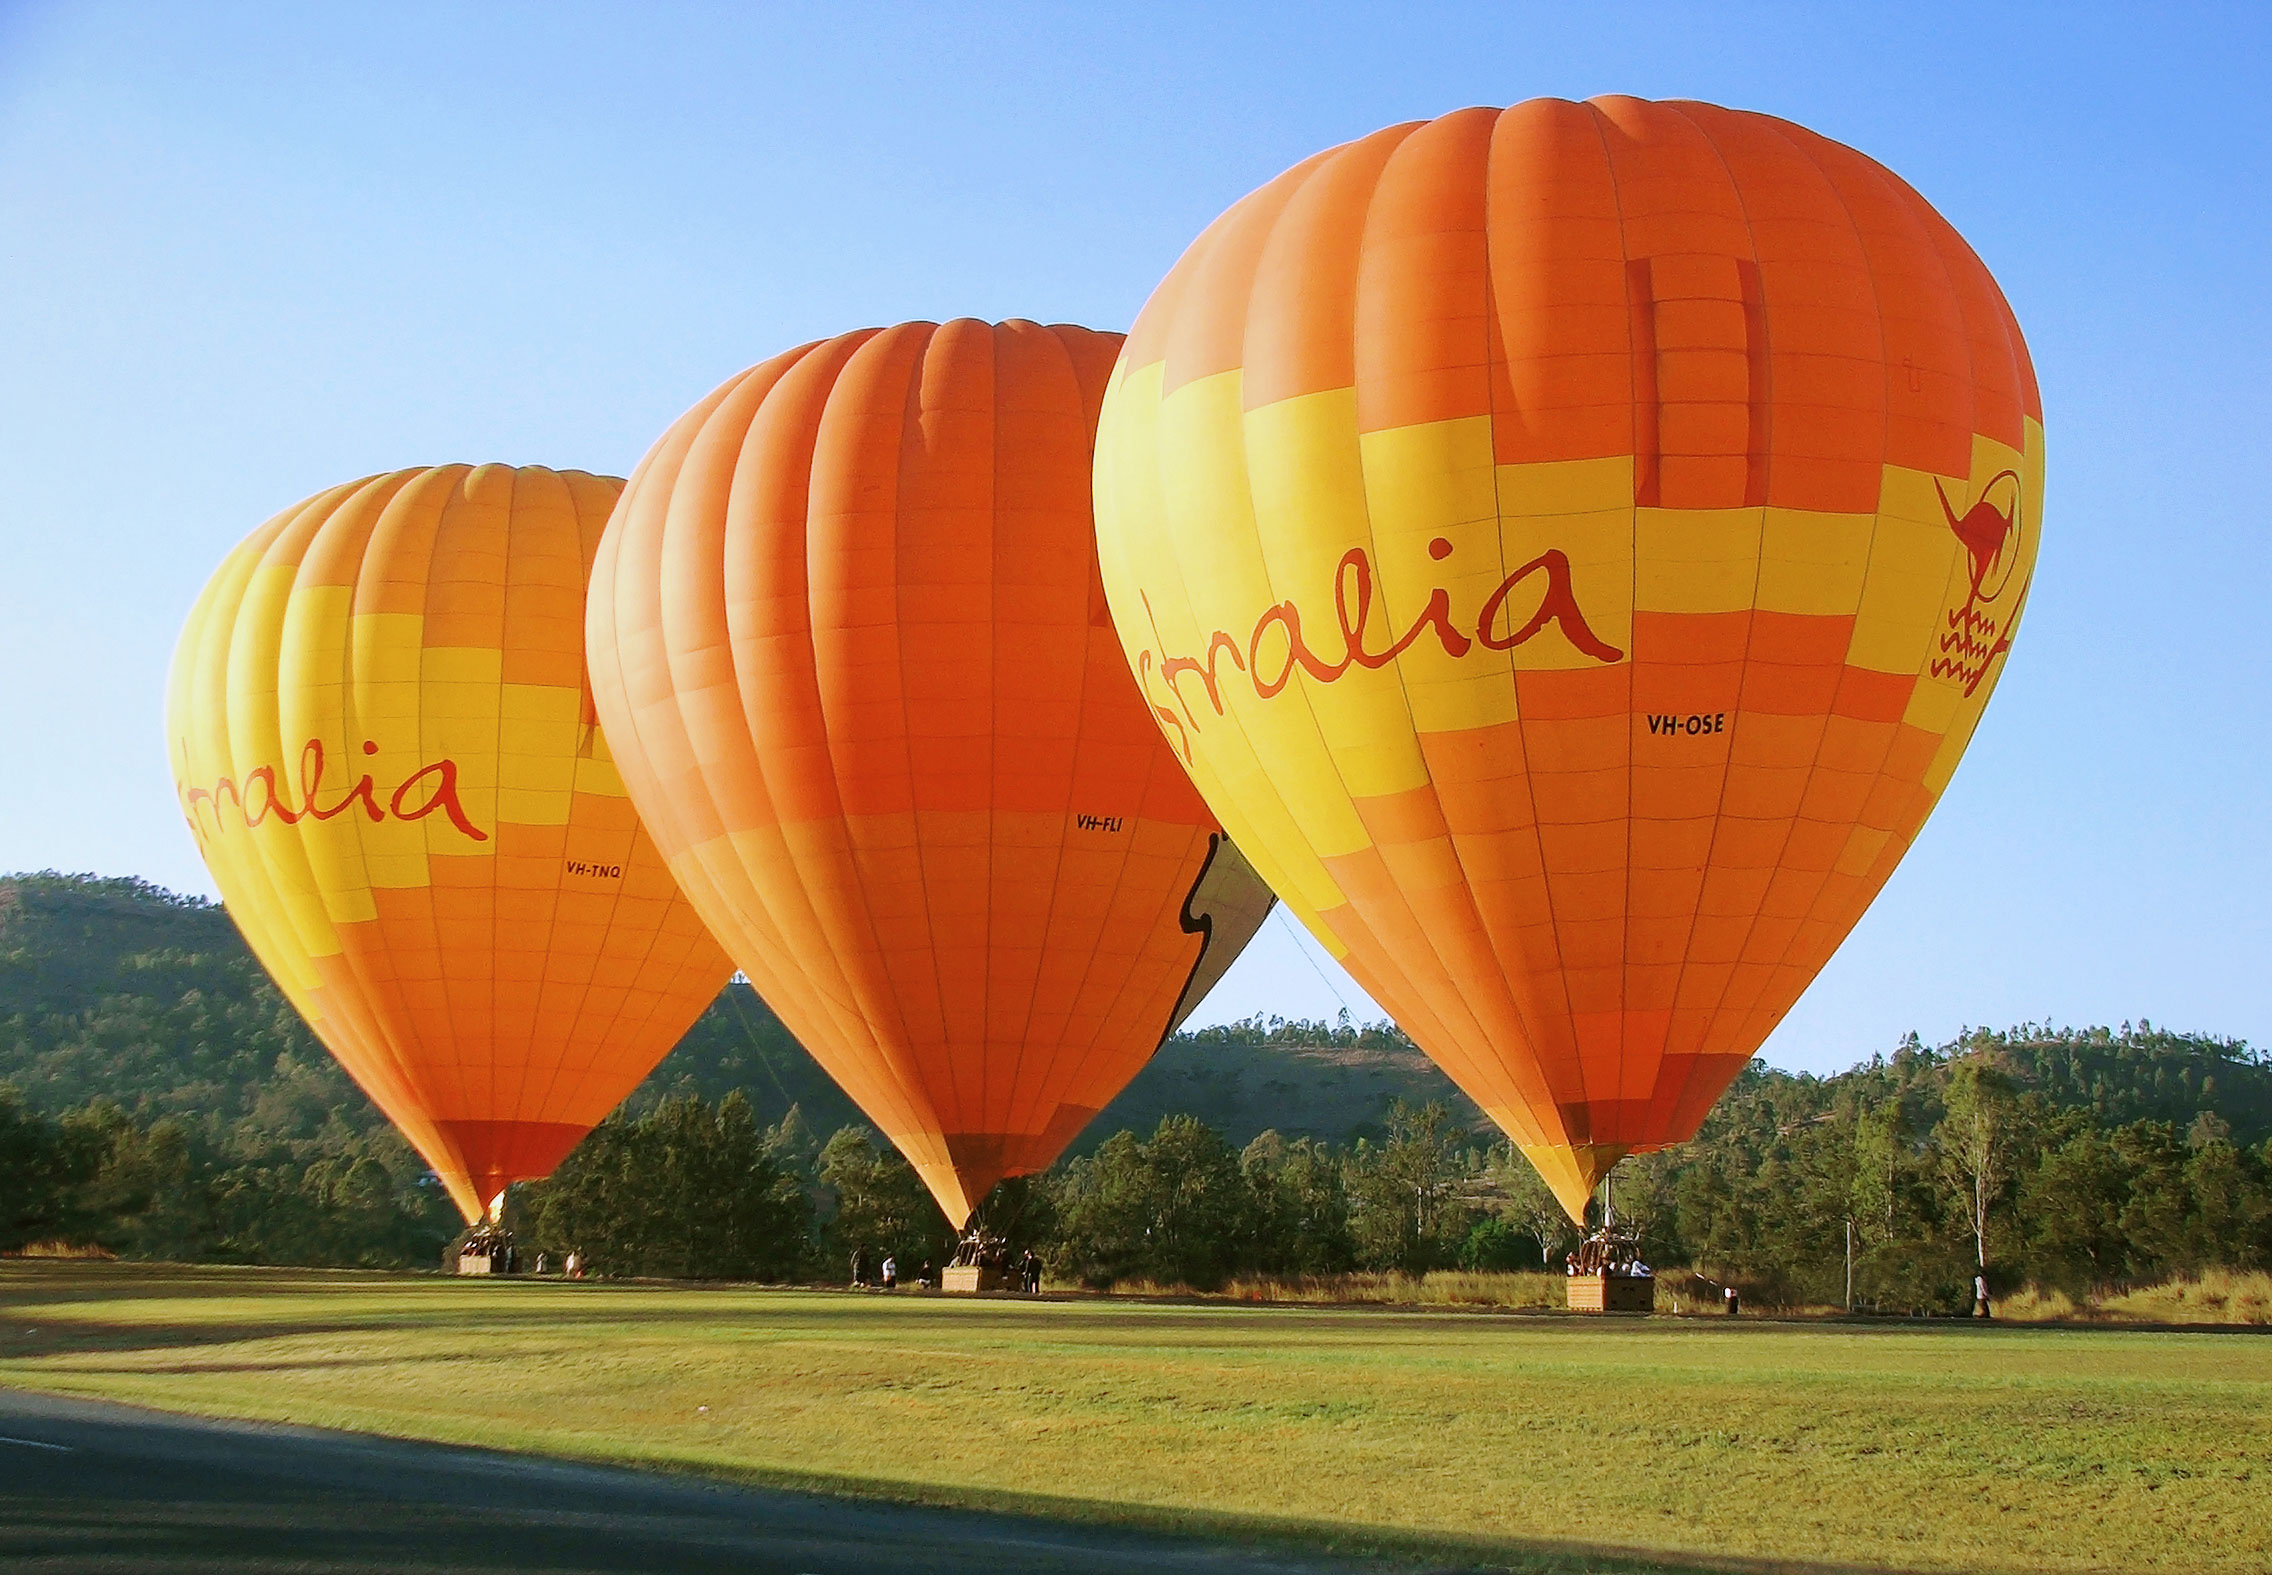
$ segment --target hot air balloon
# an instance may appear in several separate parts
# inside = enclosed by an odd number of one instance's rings
[[[432,1165],[471,1224],[493,1210],[511,1181],[544,1176],[666,1053],[730,977],[731,965],[681,895],[633,811],[592,711],[584,673],[582,607],[590,563],[622,482],[572,471],[455,465],[381,475],[333,488],[273,517],[230,553],[197,602],[180,639],[170,677],[167,731],[180,804],[236,926],[314,1032]]]
[[[1150,721],[1112,633],[1095,564],[1089,485],[1095,418],[1120,338],[1068,326],[960,321],[856,332],[781,354],[730,381],[684,415],[635,471],[601,546],[588,614],[595,697],[633,797],[688,895],[776,1014],[915,1166],[951,1220],[966,1224],[999,1178],[1044,1169],[1198,1001],[1265,917],[1272,899],[1221,832]]]
[[[1147,304],[1116,366],[1097,443],[1097,528],[1111,610],[1148,705],[1232,837],[1322,943],[1526,1152],[1574,1216],[1620,1156],[1686,1138],[1859,918],[1943,791],[1995,685],[2028,592],[2041,516],[2041,402],[2016,322],[1981,261],[1919,195],[1865,156],[1784,121],[1705,105],[1608,98],[1471,110],[1389,129],[1311,158],[1233,206],[1184,255]],[[1951,933],[1979,923],[1978,891],[1946,894]]]

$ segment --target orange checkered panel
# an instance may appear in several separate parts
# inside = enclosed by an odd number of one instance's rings
[[[231,553],[202,595],[181,637],[171,677],[167,732],[183,810],[237,926],[317,1034],[427,1158],[472,1221],[513,1181],[543,1176],[662,1059],[731,973],[633,811],[598,724],[584,670],[582,607],[591,564],[621,482],[582,473],[460,465],[397,472],[331,489],[272,519]]]
[[[1696,104],[1614,98],[1476,110],[1391,129],[1308,160],[1232,208],[1194,244],[1147,304],[1112,375],[1094,477],[1101,560],[1115,625],[1158,725],[1235,841],[1324,943],[1530,1155],[1574,1212],[1618,1156],[1686,1138],[1861,915],[1942,791],[2000,673],[2036,561],[2043,458],[2040,399],[2018,326],[1983,264],[1918,194],[1862,155],[1783,121]]]

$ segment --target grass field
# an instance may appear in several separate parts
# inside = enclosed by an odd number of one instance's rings
[[[1770,1567],[1793,1570],[2262,1571],[2272,1567],[2272,1337],[2246,1333],[1567,1317],[1073,1300],[1034,1304],[758,1290],[460,1281],[376,1274],[20,1262],[0,1267],[0,1383],[219,1415],[301,1422],[862,1493],[1434,1553],[1528,1569]]]

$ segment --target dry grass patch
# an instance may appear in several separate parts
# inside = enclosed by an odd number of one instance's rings
[[[1490,1272],[1450,1270],[1416,1276],[1388,1271],[1308,1276],[1247,1276],[1235,1278],[1217,1291],[1203,1293],[1148,1281],[1122,1282],[1113,1289],[1124,1296],[1199,1297],[1245,1303],[1550,1311],[1566,1311],[1567,1281],[1563,1274],[1538,1272]],[[1655,1283],[1656,1310],[1663,1313],[1718,1314],[1722,1309],[1718,1287],[1683,1271],[1660,1276]]]
[[[1371,1272],[1308,1276],[1245,1276],[1208,1291],[1142,1280],[1118,1282],[1113,1293],[1124,1296],[1263,1304],[1565,1311],[1566,1277],[1550,1273],[1437,1271],[1423,1275]],[[2031,1285],[1996,1300],[1994,1317],[2003,1322],[2231,1326],[2272,1326],[2272,1273],[2219,1270],[2145,1287],[2075,1297],[2062,1290]],[[1657,1313],[1708,1317],[1723,1314],[1719,1283],[1687,1271],[1673,1269],[1658,1277],[1654,1288]],[[1765,1305],[1747,1291],[1746,1311],[1780,1318],[1835,1319],[1843,1314],[1837,1305]]]
[[[2094,1305],[2102,1312],[2143,1321],[2185,1324],[2209,1323],[2259,1326],[2272,1325],[2272,1273],[2212,1270],[2196,1279],[2177,1280],[2105,1298]]]
[[[2218,1269],[2145,1287],[2088,1295],[2079,1301],[2063,1291],[2030,1287],[1995,1303],[1995,1316],[2004,1321],[2256,1327],[2272,1325],[2272,1274]]]
[[[1540,1273],[1499,1273],[1442,1271],[1416,1276],[1386,1271],[1310,1276],[1241,1276],[1208,1295],[1233,1302],[1306,1305],[1447,1306],[1517,1309],[1562,1309],[1565,1295],[1563,1276]],[[1116,1293],[1151,1296],[1189,1296],[1190,1288],[1139,1281],[1116,1285]]]

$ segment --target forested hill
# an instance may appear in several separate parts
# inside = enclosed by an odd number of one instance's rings
[[[380,1119],[269,982],[220,907],[135,880],[44,874],[0,879],[0,1083],[14,1084],[34,1107],[54,1111],[106,1098],[143,1117],[180,1116],[214,1133],[250,1119],[272,1129],[337,1120],[361,1130]]]
[[[212,1136],[307,1137],[333,1119],[361,1133],[380,1118],[268,981],[220,906],[134,880],[41,874],[0,878],[0,1082],[17,1086],[31,1106],[53,1112],[108,1098],[139,1117],[186,1117]],[[1258,1024],[1177,1037],[1083,1136],[1083,1150],[1124,1127],[1150,1131],[1166,1113],[1196,1114],[1240,1145],[1266,1128],[1344,1141],[1378,1133],[1392,1099],[1444,1102],[1464,1124],[1482,1125],[1482,1117],[1424,1055],[1391,1029]],[[714,1099],[740,1089],[767,1125],[797,1105],[807,1126],[824,1134],[863,1117],[749,987],[729,986],[629,1101],[641,1109],[672,1093]]]
[[[264,977],[220,907],[133,880],[43,874],[0,878],[0,1083],[14,1084],[31,1106],[54,1112],[104,1098],[141,1117],[182,1117],[211,1134],[312,1142],[323,1132],[370,1133],[379,1118]],[[1240,1145],[1264,1129],[1342,1141],[1379,1132],[1391,1100],[1445,1103],[1457,1123],[1482,1128],[1480,1113],[1393,1027],[1255,1020],[1178,1036],[1083,1136],[1084,1151],[1122,1128],[1148,1132],[1166,1113],[1191,1113]],[[2014,1077],[2054,1106],[2088,1110],[2107,1125],[2152,1118],[2184,1127],[2208,1110],[2245,1146],[2272,1136],[2272,1062],[2244,1043],[2138,1025],[2117,1030],[2024,1028],[1962,1042],[1993,1042]],[[719,998],[632,1099],[640,1107],[679,1091],[715,1098],[739,1088],[769,1124],[797,1104],[808,1127],[823,1133],[859,1120],[857,1111],[750,990],[736,985]],[[1746,1088],[1772,1106],[1809,1114],[1835,1101],[1841,1084],[1874,1085],[1926,1050],[1912,1043],[1892,1059],[1826,1080],[1756,1072]]]

